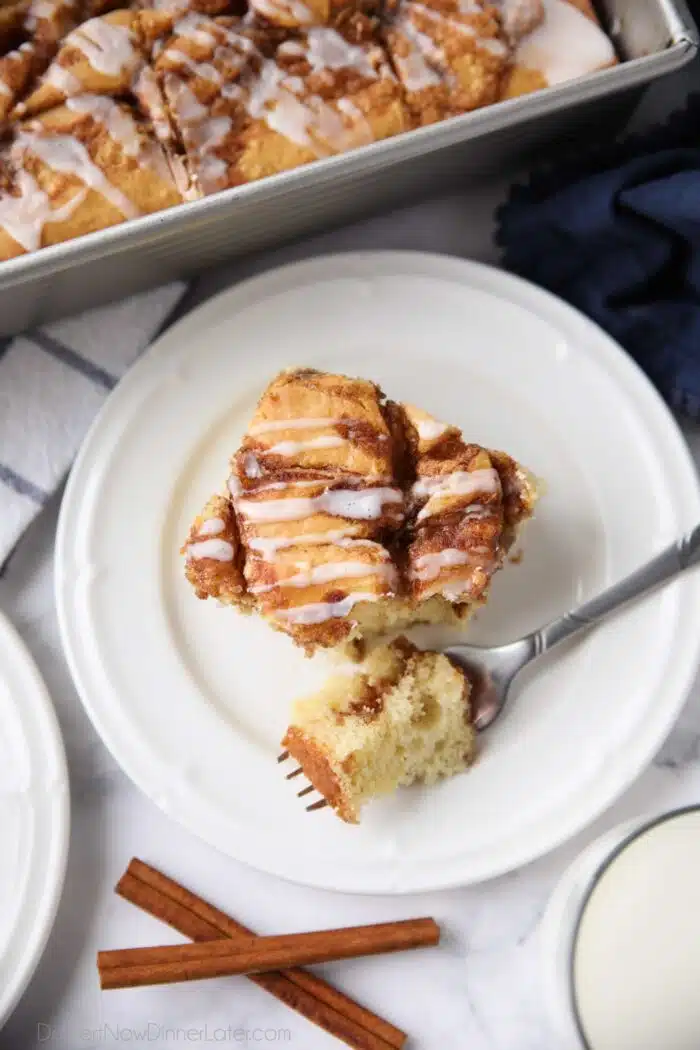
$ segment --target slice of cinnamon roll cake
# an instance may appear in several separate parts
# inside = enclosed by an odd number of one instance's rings
[[[360,655],[365,639],[415,623],[454,623],[465,619],[486,599],[491,578],[501,566],[521,524],[532,515],[538,490],[532,475],[508,455],[465,442],[459,428],[441,423],[414,406],[392,403],[372,381],[298,368],[278,375],[265,390],[239,450],[234,454],[225,492],[213,498],[198,517],[184,546],[187,576],[199,598],[212,597],[265,617],[271,626],[290,635],[307,652],[344,645]]]
[[[475,758],[475,731],[470,719],[468,678],[445,654],[420,651],[402,637],[388,645],[375,648],[355,675],[338,674],[330,679],[319,692],[294,704],[290,723],[281,745],[298,764],[308,780],[344,822],[358,823],[364,803],[415,782],[430,784],[465,770]]]

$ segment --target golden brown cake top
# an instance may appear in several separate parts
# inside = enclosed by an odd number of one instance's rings
[[[337,644],[352,631],[358,610],[396,598],[414,607],[436,595],[457,606],[482,601],[493,573],[499,568],[519,522],[531,514],[535,498],[526,473],[509,457],[465,442],[458,428],[441,423],[418,408],[388,402],[380,389],[370,381],[305,368],[281,373],[267,387],[232,463],[227,487],[240,544],[239,566],[247,602],[307,649]],[[200,566],[196,586],[199,594],[206,590]]]
[[[396,133],[405,126],[398,84],[382,51],[374,41],[370,23],[357,14],[344,35],[329,27],[313,27],[292,37],[263,25],[254,17],[209,19],[191,13],[171,26],[171,36],[158,45],[154,68],[159,93],[174,128],[185,149],[188,168],[194,183],[205,193],[245,182]]]
[[[167,159],[149,132],[138,122],[130,109],[107,97],[92,95],[80,95],[21,124],[5,157],[6,189],[0,195],[0,256],[16,254],[65,239],[66,225],[75,236],[181,202]]]
[[[261,611],[273,618],[283,629],[307,639],[313,635],[336,639],[348,626],[335,622],[349,614],[354,604],[395,595],[399,576],[384,541],[403,523],[403,491],[394,483],[394,445],[382,394],[372,382],[307,370],[283,373],[271,383],[262,398],[239,452],[234,456],[229,484],[247,557],[244,572],[249,593],[257,599]]]
[[[388,23],[385,35],[389,51],[406,94],[406,100],[417,124],[427,124],[492,103],[498,97],[501,81],[508,62],[509,50],[497,11],[493,6],[480,0],[472,0],[467,4],[454,0],[432,0],[427,4],[414,0],[403,0]]]
[[[62,43],[55,58],[27,99],[16,108],[16,115],[24,117],[39,113],[56,105],[73,96],[84,94],[124,95],[129,91],[135,76],[146,61],[146,56],[141,46],[137,13],[130,10],[117,10],[105,15],[85,21],[69,33]]]
[[[242,480],[253,479],[267,473],[279,473],[289,469],[319,472],[354,474],[363,479],[385,481],[393,476],[393,447],[384,396],[376,385],[370,381],[308,370],[284,372],[270,384],[259,404],[237,456]]]
[[[307,29],[313,26],[328,26],[336,28],[342,27],[358,13],[376,17],[380,12],[381,4],[378,0],[250,0],[250,10],[264,22],[289,30]]]
[[[500,477],[489,452],[477,445],[465,443],[459,430],[442,424],[409,406],[404,406],[407,417],[416,434],[416,480],[411,488],[412,540],[408,549],[408,575],[413,596],[419,601],[437,593],[451,601],[476,601],[482,598],[494,573],[502,561],[503,497]]]
[[[498,9],[503,30],[509,42],[515,43],[534,30],[544,20],[544,0],[490,0],[491,4]]]
[[[23,132],[22,121],[87,95],[101,95],[128,109],[149,138],[155,136],[165,151],[178,194],[151,187],[147,206],[138,205],[138,215],[272,175],[446,118],[613,64],[614,50],[597,23],[589,0],[250,0],[7,0],[0,3],[0,168],[5,168],[0,189],[0,260],[136,217],[95,200],[94,187],[87,185],[88,205],[75,220],[54,216],[43,225],[41,235],[17,239],[16,200],[31,197],[26,178],[11,185],[6,172],[16,166],[15,138]],[[57,209],[33,196],[37,214]]]
[[[245,594],[245,582],[240,571],[241,549],[233,508],[229,500],[221,496],[215,496],[207,504],[192,526],[182,551],[186,558],[186,575],[199,598],[214,597],[220,600],[241,601]]]
[[[520,36],[515,49],[510,70],[502,88],[502,97],[514,97],[534,90],[567,82],[575,78],[614,65],[617,61],[613,44],[598,23],[590,0],[543,0],[544,16],[533,30]]]

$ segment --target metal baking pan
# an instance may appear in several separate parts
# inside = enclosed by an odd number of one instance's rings
[[[682,0],[599,0],[599,15],[624,61],[619,65],[566,84],[499,104],[197,201],[138,219],[0,264],[0,336],[7,336],[55,318],[122,297],[226,261],[240,254],[267,247],[384,209],[392,208],[417,195],[434,193],[458,177],[463,183],[499,169],[553,142],[571,142],[590,128],[599,137],[602,123],[625,111],[644,85],[685,65],[698,50],[698,33]]]

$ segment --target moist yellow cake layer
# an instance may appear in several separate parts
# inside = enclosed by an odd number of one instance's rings
[[[475,757],[475,734],[470,721],[468,683],[463,673],[443,654],[420,651],[402,638],[374,651],[354,676],[341,675],[331,678],[317,694],[298,701],[293,707],[291,721],[282,743],[307,777],[345,822],[358,823],[363,806],[372,799],[387,795],[399,787],[419,781],[428,784],[464,771]]]

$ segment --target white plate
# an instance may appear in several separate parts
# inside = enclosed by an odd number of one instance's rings
[[[56,913],[64,876],[69,834],[69,798],[67,768],[59,728],[46,688],[26,648],[5,617],[0,614],[0,829],[2,845],[0,849],[0,1026],[4,1023],[26,987],[41,956]]]
[[[203,500],[226,480],[228,462],[266,382],[283,366],[308,365],[374,378],[393,398],[409,400],[462,427],[469,439],[511,452],[547,480],[548,492],[526,536],[524,562],[499,573],[488,608],[469,631],[474,641],[506,640],[532,628],[627,573],[700,518],[698,487],[686,447],[669,414],[645,378],[611,340],[569,307],[522,281],[474,263],[410,252],[329,256],[279,270],[234,288],[196,311],[158,340],[112,395],[83,447],[66,492],[58,535],[57,598],[64,644],[84,704],[107,745],[130,776],[166,812],[227,853],[260,868],[305,883],[348,891],[399,893],[469,883],[502,873],[549,850],[593,819],[632,781],[659,746],[681,708],[700,657],[700,579],[679,581],[542,666],[484,743],[483,756],[473,771],[430,790],[411,789],[367,808],[361,827],[346,827],[327,810],[308,815],[275,761],[292,697],[314,686],[328,670],[324,659],[309,660],[261,621],[195,598],[183,578],[178,548]]]

